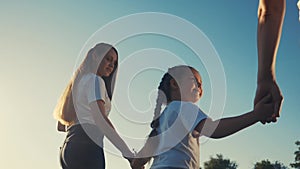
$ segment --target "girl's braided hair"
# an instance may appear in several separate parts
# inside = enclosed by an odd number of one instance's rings
[[[154,115],[152,123],[151,121],[151,126],[152,130],[148,137],[152,137],[155,136],[159,133],[157,133],[157,129],[159,125],[159,118],[161,110],[161,108],[163,104],[167,104],[172,101],[171,98],[171,94],[170,83],[171,79],[176,79],[183,75],[187,72],[188,73],[192,73],[189,71],[197,71],[193,67],[184,65],[180,65],[168,69],[168,73],[167,71],[162,78],[160,83],[158,87],[158,95],[156,101],[156,106],[154,110]]]
[[[169,71],[164,74],[158,87],[158,95],[156,101],[156,105],[154,111],[154,115],[152,123],[151,121],[151,126],[152,130],[149,135],[147,140],[144,146],[141,150],[136,156],[140,156],[139,161],[139,165],[142,166],[146,163],[150,161],[151,158],[157,154],[156,150],[158,146],[159,142],[159,138],[155,138],[158,134],[159,120],[159,118],[161,114],[162,105],[164,104],[166,105],[172,101],[171,94],[171,88],[170,81],[173,79],[177,79],[181,77],[182,76],[186,76],[188,72],[189,73],[193,73],[190,71],[195,71],[197,70],[192,67],[184,65],[180,65],[168,69],[168,70]],[[148,155],[151,154],[150,156]]]

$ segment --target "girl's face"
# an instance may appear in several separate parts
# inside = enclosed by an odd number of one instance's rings
[[[198,72],[194,70],[190,70],[192,71],[192,73],[188,73],[188,75],[181,78],[180,77],[179,84],[181,99],[181,101],[186,101],[195,103],[196,102],[201,98],[202,94],[202,88],[201,84],[202,84],[201,78]]]
[[[105,55],[100,64],[97,71],[97,75],[102,77],[102,76],[106,77],[110,75],[113,71],[115,67],[117,61],[117,57],[118,57],[115,51],[113,50],[115,49],[110,49],[110,51]]]

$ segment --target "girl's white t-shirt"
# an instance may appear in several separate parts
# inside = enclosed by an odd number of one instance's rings
[[[89,73],[84,75],[83,76],[80,80],[75,90],[76,90],[76,95],[74,99],[75,102],[78,121],[76,123],[84,124],[85,123],[91,124],[95,124],[95,122],[93,118],[90,106],[90,102],[91,103],[98,100],[103,100],[104,102],[105,112],[106,116],[108,116],[111,109],[111,102],[106,90],[106,88],[104,80],[99,76],[93,73]]]
[[[159,139],[159,143],[153,163],[150,169],[154,169],[164,167],[175,167],[180,168],[199,169],[200,165],[200,155],[199,138],[197,135],[198,133],[194,129],[199,122],[207,118],[207,115],[201,111],[199,107],[193,103],[189,102],[177,101],[173,101],[166,107],[159,118],[159,126],[157,129],[158,133],[157,138]]]

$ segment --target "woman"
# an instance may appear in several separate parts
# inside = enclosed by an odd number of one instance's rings
[[[105,169],[105,161],[103,149],[103,141],[104,135],[121,151],[123,156],[129,160],[133,155],[125,143],[115,130],[113,125],[108,117],[111,107],[111,101],[113,93],[118,64],[118,52],[113,46],[103,43],[96,44],[96,46],[89,50],[85,58],[73,76],[58,103],[54,112],[55,117],[58,121],[57,129],[60,131],[67,131],[67,135],[60,152],[60,160],[62,168],[67,169]]]

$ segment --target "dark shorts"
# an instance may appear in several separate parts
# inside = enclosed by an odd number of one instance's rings
[[[105,169],[105,160],[104,155],[103,148],[96,144],[86,133],[81,126],[82,125],[75,125],[68,129],[68,131],[67,136],[63,145],[60,150],[60,163],[62,168],[65,169]],[[95,128],[96,131],[97,127],[92,125],[90,126]]]

